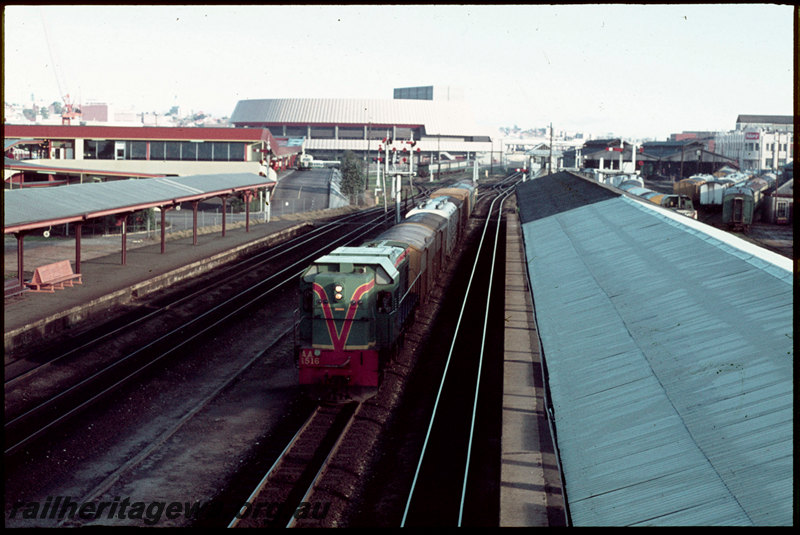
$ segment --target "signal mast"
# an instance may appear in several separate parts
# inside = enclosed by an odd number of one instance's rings
[[[413,168],[414,150],[416,143],[413,138],[413,131],[410,140],[401,141],[392,139],[387,130],[387,136],[382,140],[382,144],[378,148],[379,153],[384,152],[383,159],[379,155],[378,162],[384,163],[384,178],[393,174],[392,185],[392,193],[395,200],[396,213],[394,222],[399,223],[402,221],[400,213],[400,201],[402,186],[402,176],[408,176],[410,184],[413,184],[412,178],[417,175]],[[402,170],[397,165],[408,163],[408,171]],[[417,146],[416,151],[418,155],[421,151],[421,149]],[[388,164],[391,157],[391,170]],[[384,199],[386,199],[385,186],[384,187]],[[399,151],[396,144],[400,145]],[[385,208],[387,202],[384,200]]]

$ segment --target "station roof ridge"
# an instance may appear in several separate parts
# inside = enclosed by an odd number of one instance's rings
[[[229,173],[171,177],[150,178],[145,180],[133,179],[45,188],[10,190],[4,191],[4,234],[26,231],[53,225],[80,222],[109,215],[120,215],[154,207],[160,207],[232,194],[244,191],[274,187],[277,181],[252,173]]]

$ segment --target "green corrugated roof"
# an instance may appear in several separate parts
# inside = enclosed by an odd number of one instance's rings
[[[706,225],[624,196],[598,200],[590,191],[601,186],[566,172],[523,183],[517,193],[537,322],[548,371],[558,445],[570,514],[574,525],[790,525],[793,520],[793,281],[791,260]],[[538,210],[553,203],[552,192],[568,197],[572,191],[578,202],[555,198],[557,209]]]
[[[51,221],[73,218],[80,220],[101,212],[114,211],[124,213],[127,208],[147,204],[154,206],[170,204],[174,200],[188,199],[194,197],[206,198],[237,190],[275,185],[274,181],[258,175],[249,173],[198,175],[182,177],[136,179],[51,187],[8,190],[4,191],[4,232],[11,232],[23,225],[47,224]]]

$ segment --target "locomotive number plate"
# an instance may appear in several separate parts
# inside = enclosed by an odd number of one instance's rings
[[[320,365],[320,358],[319,354],[315,355],[313,350],[307,349],[301,351],[299,360],[301,365],[308,366]]]

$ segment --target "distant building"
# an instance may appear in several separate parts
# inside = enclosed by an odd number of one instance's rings
[[[660,177],[678,180],[697,174],[712,174],[724,166],[738,167],[736,160],[725,156],[709,149],[709,140],[689,138],[659,142],[655,141],[643,143],[637,156],[642,177],[646,179]]]
[[[295,158],[301,151],[301,146],[288,139],[273,137],[269,130],[248,128],[222,128],[118,126],[11,125],[4,124],[4,133],[6,145],[4,176],[6,182],[23,183],[35,180],[49,169],[53,169],[51,181],[78,182],[116,178],[151,176],[181,176],[202,174],[249,173],[259,174],[264,160],[277,171],[293,166]],[[37,168],[30,169],[30,163],[35,163]]]
[[[766,197],[764,209],[764,221],[775,224],[791,224],[793,221],[793,179],[790,179]]]
[[[669,140],[670,141],[696,140],[703,141],[707,150],[714,152],[715,150],[715,137],[718,132],[704,131],[685,131],[679,134],[671,134]]]
[[[82,116],[82,121],[101,122],[105,122],[109,121],[109,108],[107,104],[103,103],[89,103],[81,106]]]
[[[600,139],[587,141],[580,147],[570,148],[563,151],[563,167],[571,169],[591,169],[601,173],[626,173],[633,172],[639,163],[635,161],[632,145],[617,138],[615,139]]]
[[[417,87],[394,88],[394,99],[425,100],[438,100],[442,101],[463,100],[463,89],[447,86],[419,86]]]
[[[318,159],[330,160],[339,159],[345,151],[353,151],[366,158],[367,153],[376,158],[383,139],[388,137],[394,140],[414,140],[421,159],[427,159],[448,153],[457,158],[474,158],[476,153],[488,154],[501,149],[500,145],[493,147],[491,136],[476,124],[470,110],[464,101],[432,99],[348,99],[328,98],[240,99],[229,121],[238,128],[267,128],[277,136],[305,138],[304,149]]]
[[[759,172],[769,170],[776,171],[793,160],[793,131],[781,130],[771,131],[763,128],[749,127],[747,129],[717,134],[715,141],[718,153],[737,161],[740,168],[744,171]]]
[[[763,130],[773,132],[793,132],[794,126],[794,117],[790,115],[738,115],[736,123],[736,131],[755,130]]]

